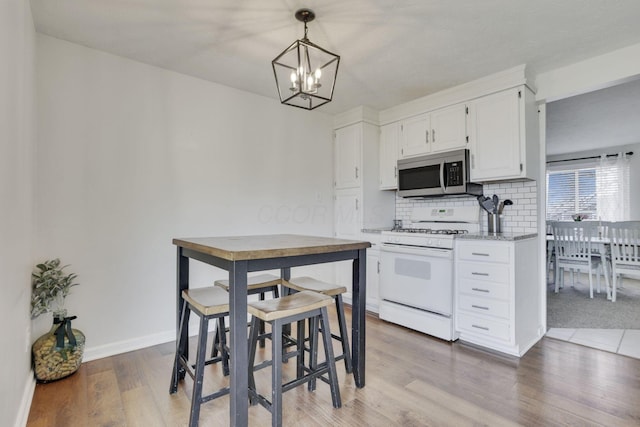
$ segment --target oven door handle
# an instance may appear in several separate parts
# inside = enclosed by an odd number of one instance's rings
[[[429,256],[441,258],[453,258],[453,251],[449,249],[432,248],[422,247],[411,247],[386,243],[382,243],[381,247],[381,251],[385,252],[403,254],[423,256]]]

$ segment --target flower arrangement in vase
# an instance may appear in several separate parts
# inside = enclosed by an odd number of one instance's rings
[[[577,213],[572,215],[572,219],[577,222],[585,220],[589,218],[589,215],[587,214],[581,213]]]
[[[67,274],[63,271],[67,266],[61,266],[60,260],[56,258],[37,265],[32,275],[31,316],[35,318],[45,313],[53,312],[53,325],[50,331],[36,340],[32,347],[33,362],[36,379],[40,382],[47,382],[61,379],[77,371],[81,363],[84,349],[85,337],[82,332],[71,327],[71,322],[76,316],[68,317],[65,305],[65,299],[70,291],[71,287],[79,285],[75,281],[77,275],[73,273]]]

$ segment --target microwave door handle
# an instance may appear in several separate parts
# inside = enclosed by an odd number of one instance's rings
[[[447,193],[447,189],[444,180],[444,167],[445,163],[443,160],[440,165],[440,185],[443,193]]]

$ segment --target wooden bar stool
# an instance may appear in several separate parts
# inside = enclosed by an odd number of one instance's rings
[[[247,291],[248,295],[259,294],[259,300],[265,300],[265,295],[267,292],[271,292],[273,298],[279,298],[279,291],[278,287],[281,283],[282,279],[278,276],[266,273],[248,278],[247,285]],[[216,280],[213,284],[224,289],[228,292],[229,288],[229,280]],[[218,350],[219,344],[217,340],[212,349],[211,357],[216,357]],[[264,323],[260,323],[260,332],[263,337],[265,333]],[[260,348],[265,348],[265,339],[261,337],[260,342]],[[228,369],[225,370],[225,375],[228,375]]]
[[[346,287],[321,281],[314,278],[313,277],[301,277],[293,278],[288,281],[283,282],[283,286],[298,292],[305,291],[311,291],[320,293],[332,297],[335,303],[339,326],[339,335],[332,334],[332,338],[340,342],[342,347],[342,355],[336,356],[335,360],[344,360],[346,371],[348,373],[352,373],[352,363],[345,315],[342,294],[346,292]]]
[[[190,312],[194,313],[200,317],[200,323],[197,348],[196,362],[193,366],[184,356],[179,354],[181,343],[180,336],[177,341],[170,392],[175,394],[178,384],[179,372],[182,368],[194,381],[191,403],[189,426],[193,427],[198,425],[201,404],[230,393],[229,387],[222,388],[217,391],[206,396],[202,396],[204,374],[204,367],[212,363],[222,362],[228,373],[229,356],[226,347],[223,318],[229,314],[228,293],[220,287],[213,287],[190,289],[182,291],[184,302],[182,316],[180,322],[180,331],[184,324],[189,322]],[[216,337],[220,342],[221,356],[206,359],[206,349],[209,319],[217,319]]]
[[[252,404],[259,403],[272,413],[272,426],[282,426],[282,393],[304,383],[309,383],[317,378],[321,378],[330,385],[333,405],[336,408],[342,407],[333,352],[328,317],[327,308],[332,302],[332,298],[315,292],[303,291],[285,297],[248,304],[248,311],[252,316],[249,343],[249,396]],[[282,326],[298,321],[298,337],[304,334],[304,327],[300,327],[306,319],[310,319],[312,330],[310,342],[312,356],[309,365],[303,369],[304,374],[285,384],[282,383],[282,365],[283,361],[282,350]],[[270,323],[272,330],[272,360],[255,368],[255,359],[257,343],[259,335],[259,321]],[[272,382],[271,401],[257,392],[254,377],[254,369],[258,369],[268,365],[272,366]],[[317,363],[318,333],[319,328],[322,333],[326,362],[319,365]],[[322,327],[318,328],[318,319]],[[329,378],[323,378],[326,373]],[[302,363],[300,357],[297,362]],[[302,353],[302,347],[298,351]]]

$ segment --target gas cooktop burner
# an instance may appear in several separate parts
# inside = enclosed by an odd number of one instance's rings
[[[391,231],[398,232],[410,233],[429,234],[453,235],[460,234],[465,234],[469,232],[467,230],[457,229],[435,229],[413,228],[400,228]]]

